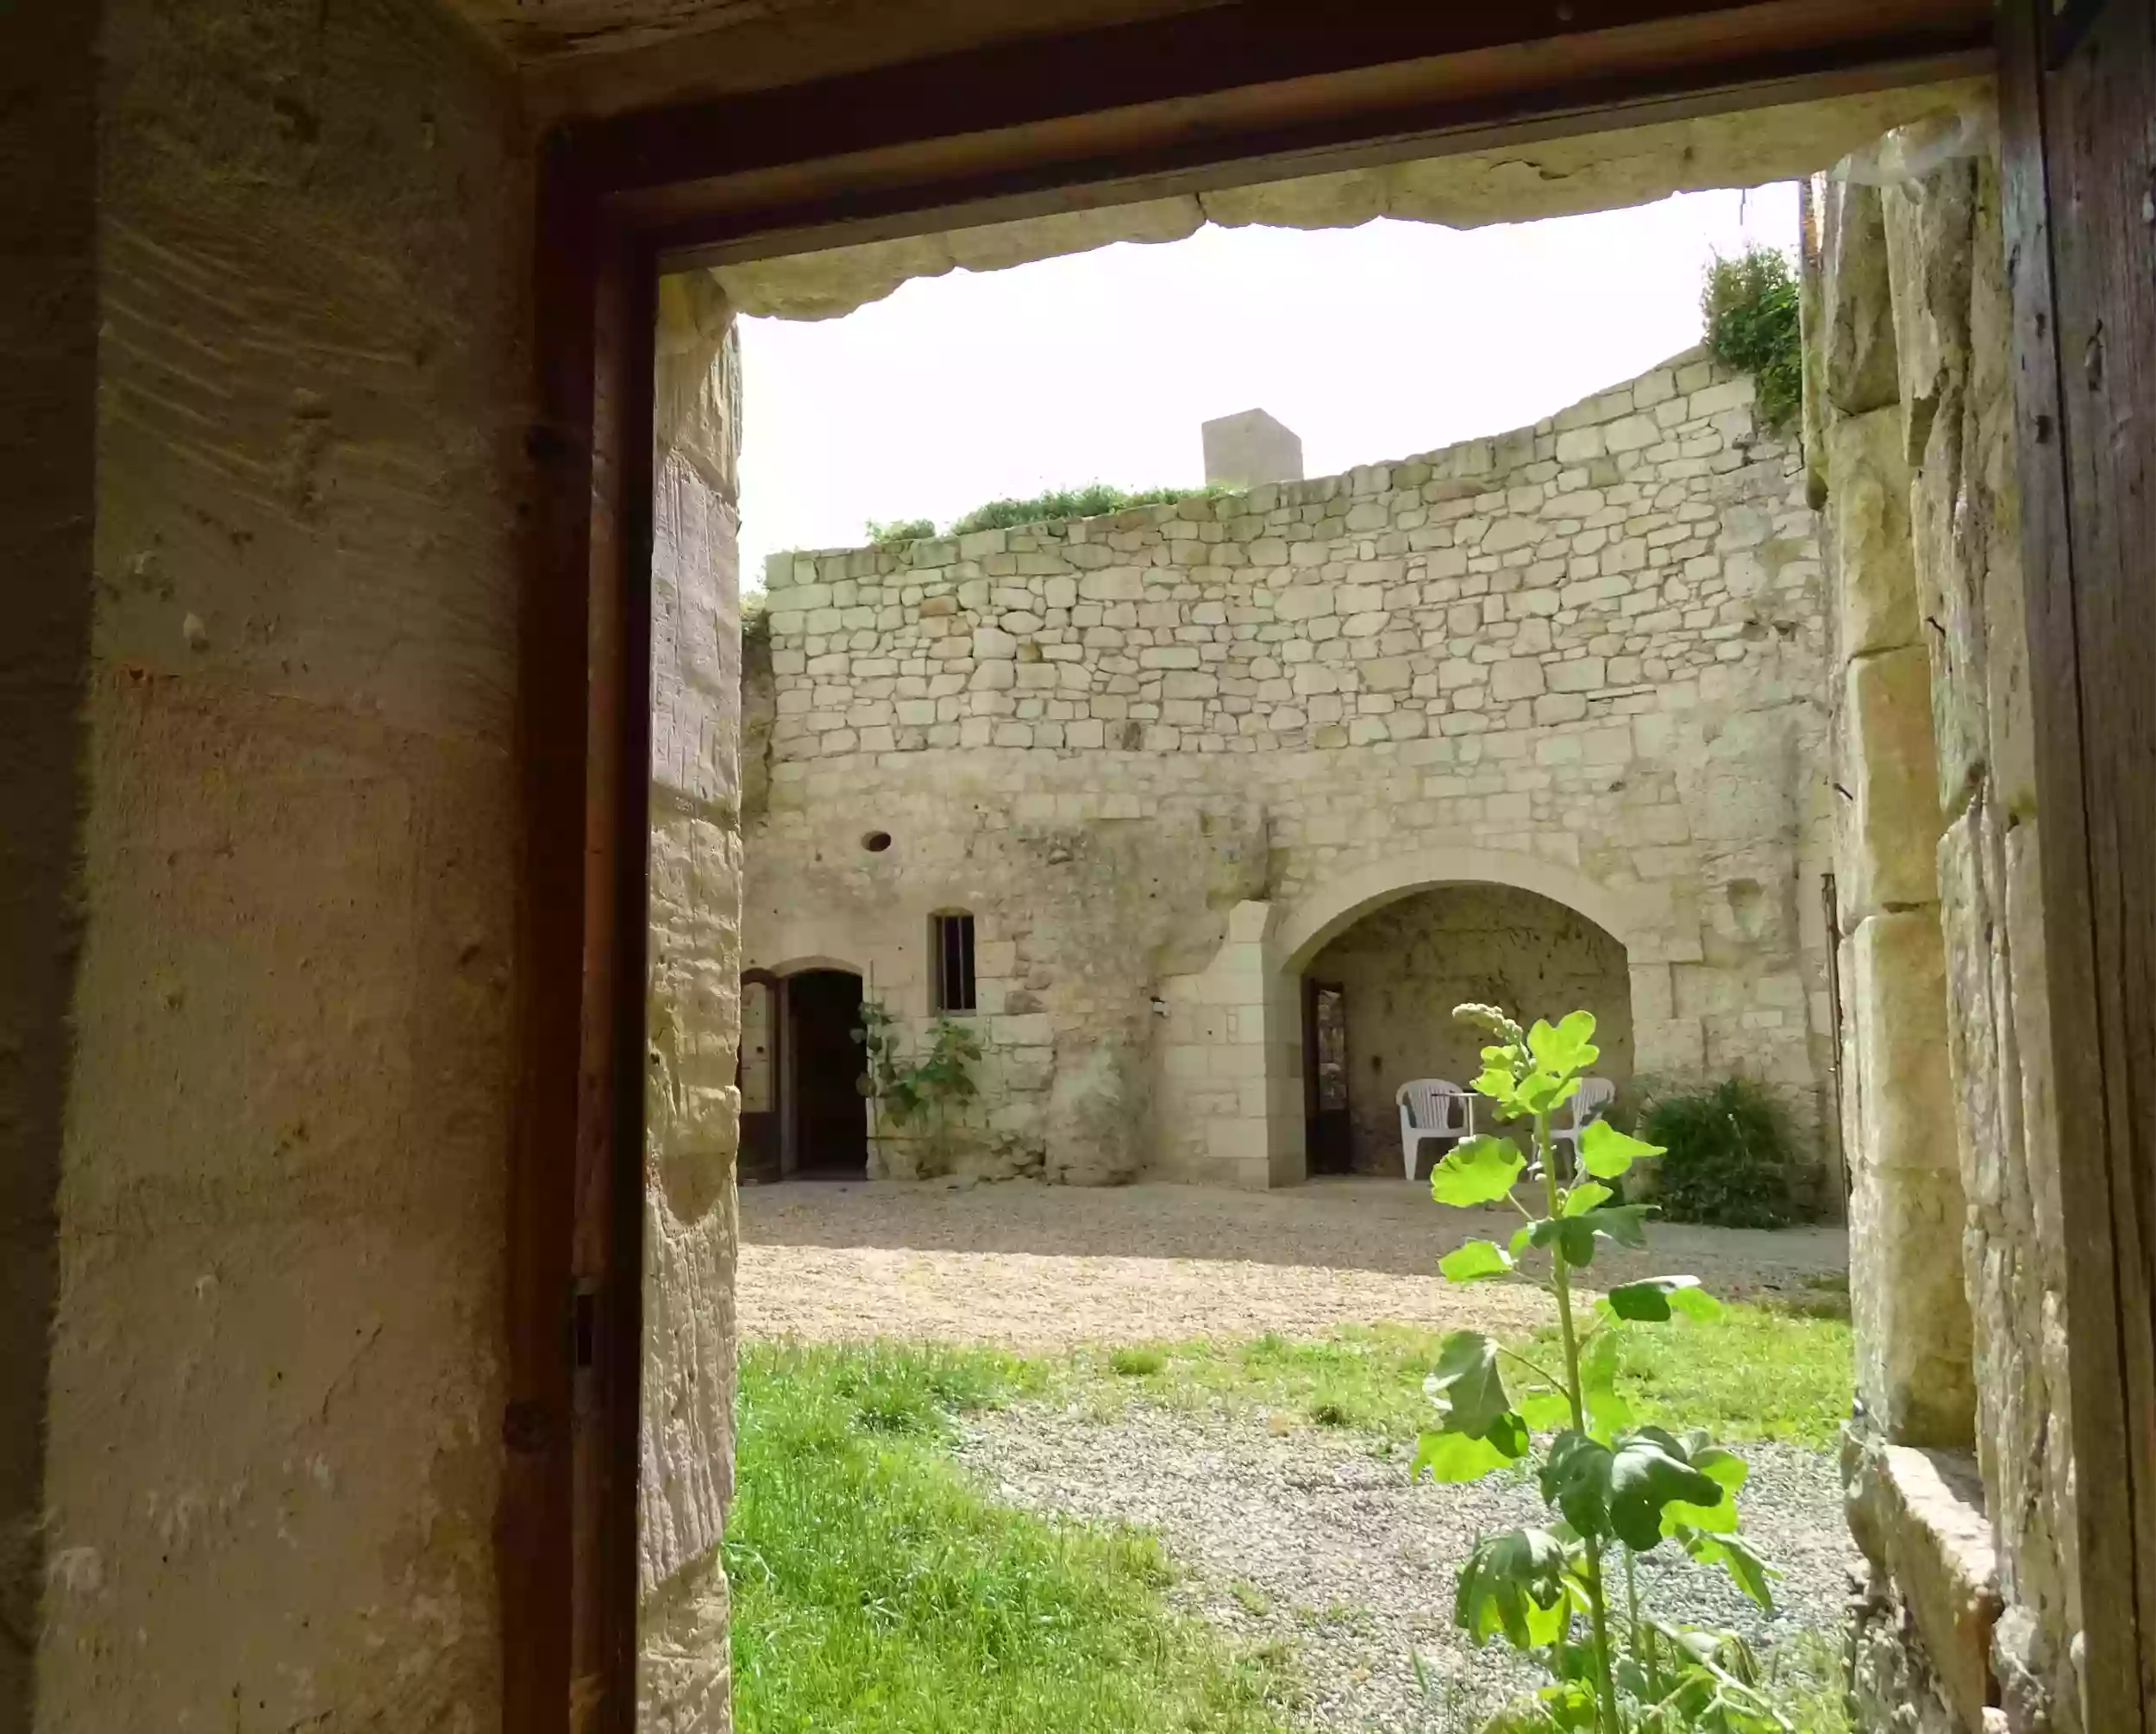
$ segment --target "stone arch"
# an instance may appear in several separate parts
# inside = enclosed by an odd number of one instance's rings
[[[1657,951],[1650,923],[1624,894],[1560,863],[1533,854],[1463,845],[1418,850],[1372,861],[1324,882],[1277,918],[1271,948],[1279,973],[1294,977],[1331,941],[1358,920],[1388,904],[1437,885],[1469,883],[1502,885],[1536,893],[1577,911],[1618,941],[1633,960]]]
[[[1300,991],[1300,973],[1326,945],[1365,916],[1420,892],[1447,885],[1496,885],[1532,892],[1573,911],[1607,933],[1625,952],[1631,1004],[1633,1076],[1687,1076],[1699,1070],[1702,1045],[1700,1023],[1675,1005],[1670,958],[1686,948],[1672,945],[1666,910],[1651,893],[1603,883],[1568,865],[1532,854],[1461,844],[1392,854],[1327,878],[1294,905],[1273,910],[1267,925],[1261,1000],[1264,1011],[1268,1146],[1272,1185],[1298,1181],[1308,1173],[1304,1136]]]
[[[1634,945],[1652,950],[1652,931],[1623,896],[1566,867],[1523,852],[1444,847],[1380,859],[1326,883],[1285,915],[1269,958],[1286,1035],[1300,1036],[1300,1092],[1305,1120],[1304,1170],[1398,1174],[1401,1158],[1395,1092],[1415,1078],[1472,1079],[1483,1038],[1458,1023],[1453,1008],[1467,1000],[1496,1002],[1526,1020],[1583,1007],[1596,1018],[1602,1061],[1594,1069],[1626,1091],[1636,1077]],[[1331,1067],[1317,1078],[1307,1075],[1319,1051],[1313,1010],[1324,998],[1345,1012]],[[1643,970],[1649,999],[1668,966],[1649,963]]]
[[[755,972],[782,979],[816,970],[838,971],[867,977],[867,971],[862,965],[849,959],[818,954],[804,954],[775,964],[758,966]]]

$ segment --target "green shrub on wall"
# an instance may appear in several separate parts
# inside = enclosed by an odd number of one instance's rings
[[[1212,498],[1229,491],[1218,487],[1164,487],[1128,491],[1106,484],[1096,482],[1078,489],[1053,490],[1025,499],[993,501],[962,516],[951,525],[951,535],[963,535],[984,529],[1013,527],[1031,523],[1100,516],[1138,506],[1175,504],[1189,498]]]
[[[1777,249],[1757,246],[1733,259],[1716,258],[1708,268],[1702,300],[1705,345],[1712,355],[1729,368],[1752,373],[1758,384],[1759,418],[1771,429],[1787,428],[1801,409],[1802,373],[1799,284],[1787,257]]]
[[[1708,1088],[1652,1094],[1640,1122],[1641,1136],[1667,1151],[1658,1167],[1656,1202],[1667,1219],[1733,1227],[1771,1228],[1787,1225],[1798,1215],[1790,1180],[1797,1151],[1787,1114],[1780,1098],[1767,1085],[1733,1076]]]
[[[1189,498],[1216,498],[1234,491],[1213,485],[1199,487],[1163,487],[1131,491],[1096,481],[1081,488],[1052,490],[1022,499],[1000,499],[976,507],[955,521],[943,534],[954,537],[985,529],[1011,528],[1031,523],[1103,516],[1138,506],[1172,504]],[[882,545],[935,537],[939,533],[931,519],[916,518],[886,523],[870,520],[864,528],[871,542]]]

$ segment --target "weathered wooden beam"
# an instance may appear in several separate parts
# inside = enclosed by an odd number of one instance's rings
[[[2074,1456],[2085,1723],[2090,1729],[2136,1734],[2156,1715],[2156,705],[2147,650],[2156,636],[2156,311],[2148,288],[2156,263],[2156,147],[2147,122],[2156,105],[2156,25],[2148,0],[2114,0],[2065,32],[2040,0],[2008,0],[2002,15],[2002,134],[2026,587],[2037,739],[2046,988],[2060,1130],[2059,1185],[2066,1258],[2071,1435]]]
[[[1991,16],[1982,0],[1792,0],[1733,6],[1701,0],[1576,0],[1528,9],[1385,8],[1330,16],[1267,0],[1170,17],[1009,42],[897,66],[580,124],[580,146],[626,219],[664,234],[668,246],[931,205],[954,207],[1048,188],[1112,187],[1116,199],[1322,171],[1501,139],[1526,128],[1604,126],[1865,87],[1883,75],[1905,81],[1989,66]]]

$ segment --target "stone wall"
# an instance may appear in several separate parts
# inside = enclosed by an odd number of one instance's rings
[[[529,186],[509,77],[459,24],[419,0],[327,8],[279,0],[116,0],[83,12],[98,23],[97,266],[73,281],[98,323],[93,567],[48,568],[91,611],[79,713],[86,738],[60,1195],[40,1606],[9,1608],[9,1635],[34,1649],[39,1730],[249,1727],[485,1729],[503,1715],[495,1525],[504,1480],[505,1211],[513,1094],[512,923],[517,903],[516,554],[524,464]]]
[[[722,1734],[730,1725],[727,1585],[719,1549],[733,1472],[735,1166],[738,1134],[741,692],[737,451],[742,389],[732,310],[705,272],[661,279],[655,387],[651,782],[646,1031],[643,1288],[638,1492],[638,1727],[661,1734]]]
[[[982,1029],[993,1049],[981,1162],[1101,1180],[1146,1167],[1262,1183],[1300,1172],[1299,1016],[1279,990],[1308,960],[1279,941],[1351,874],[1375,870],[1374,900],[1424,883],[1432,851],[1473,851],[1476,877],[1529,886],[1544,868],[1618,910],[1601,923],[1627,948],[1640,1068],[1684,1078],[1746,1069],[1793,1087],[1815,1111],[1828,1025],[1816,879],[1825,856],[1821,574],[1794,450],[1757,424],[1751,385],[1689,354],[1532,428],[1346,475],[1096,519],[771,560],[767,579],[770,686],[748,701],[771,718],[749,841],[746,961],[780,971],[802,957],[846,961],[897,1013],[924,1016],[926,913],[963,907],[980,923]],[[1247,903],[1263,959],[1220,973],[1232,915]],[[862,847],[872,829],[895,839],[882,854]]]
[[[1310,978],[1338,984],[1344,989],[1347,1036],[1349,1102],[1354,1161],[1357,1171],[1396,1174],[1402,1164],[1396,1093],[1411,1079],[1438,1077],[1466,1085],[1480,1072],[1482,1034],[1461,1025],[1451,1014],[1463,1003],[1501,1004],[1552,1017],[1581,1007],[1595,1014],[1601,1058],[1594,1070],[1625,1087],[1633,1078],[1630,980],[1623,947],[1585,917],[1537,893],[1506,886],[1444,886],[1410,895],[1369,913],[1328,943],[1307,965]]]
[[[2066,1428],[2065,1286],[2037,877],[2038,833],[2008,358],[2005,262],[1996,164],[1961,157],[1904,185],[1837,189],[1826,205],[1825,263],[1811,360],[1828,410],[1824,455],[1842,654],[1892,668],[1868,699],[1852,676],[1839,733],[1843,772],[1884,798],[1858,802],[1838,845],[1843,880],[1889,914],[1857,920],[1860,974],[1852,998],[1852,1048],[1863,1056],[1848,1143],[1860,1180],[1852,1219],[1862,1414],[1848,1443],[1852,1524],[1873,1565],[1853,1643],[1858,1700],[1871,1729],[2078,1731],[2071,1459]],[[1894,927],[1865,966],[1864,930]],[[1919,1063],[1913,1038],[1937,1045],[1938,1057]]]

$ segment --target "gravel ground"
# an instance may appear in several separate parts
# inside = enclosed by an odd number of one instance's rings
[[[1518,1223],[1511,1212],[1448,1211],[1406,1180],[1352,1177],[1262,1194],[1159,1184],[1090,1190],[1017,1182],[962,1187],[934,1183],[798,1182],[743,1188],[737,1297],[743,1335],[825,1340],[887,1336],[1051,1349],[1077,1343],[1321,1334],[1341,1324],[1383,1322],[1525,1330],[1548,1316],[1540,1291],[1499,1282],[1452,1289],[1435,1278],[1436,1260],[1467,1237],[1505,1237]],[[1686,1270],[1727,1298],[1792,1296],[1846,1270],[1846,1239],[1838,1228],[1764,1232],[1663,1226],[1648,1256],[1604,1251],[1595,1272],[1610,1280]]]
[[[1032,1404],[972,1418],[961,1451],[1006,1500],[1037,1510],[1148,1526],[1190,1574],[1175,1593],[1246,1647],[1279,1643],[1293,1653],[1307,1696],[1295,1712],[1300,1725],[1331,1734],[1465,1734],[1507,1696],[1536,1682],[1501,1643],[1470,1650],[1450,1624],[1455,1573],[1476,1535],[1533,1519],[1544,1508],[1524,1475],[1463,1487],[1407,1484],[1404,1460],[1374,1457],[1366,1441],[1311,1430],[1275,1432],[1263,1416],[1173,1412],[1139,1405],[1106,1423]],[[1722,1578],[1683,1561],[1645,1566],[1643,1587],[1665,1614],[1776,1639],[1833,1627],[1857,1558],[1843,1521],[1837,1468],[1827,1455],[1787,1446],[1745,1447],[1752,1473],[1741,1500],[1751,1539],[1784,1571],[1771,1619]],[[1420,1655],[1431,1695],[1417,1682],[1410,1653]]]

